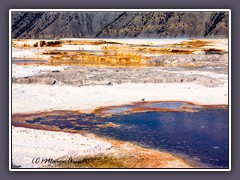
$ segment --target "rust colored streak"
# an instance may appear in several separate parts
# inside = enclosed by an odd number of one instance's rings
[[[87,133],[86,131],[80,130],[66,129],[68,128],[62,129],[61,129],[55,126],[40,125],[38,124],[30,124],[23,121],[19,122],[17,121],[13,121],[12,124],[12,126],[17,127],[21,127],[34,129],[41,130],[53,131],[58,132],[65,132],[72,133],[81,134],[83,135]]]
[[[29,59],[43,59],[41,60],[48,59],[48,61],[40,64],[44,65],[48,65],[52,66],[65,65],[86,66],[107,67],[139,67],[156,66],[148,62],[152,55],[180,55],[191,54],[197,51],[200,51],[208,54],[215,53],[222,53],[225,51],[220,49],[204,47],[207,46],[211,46],[211,41],[201,40],[196,40],[186,41],[176,44],[172,44],[164,45],[164,47],[160,47],[141,45],[129,45],[113,42],[101,41],[88,41],[76,40],[72,41],[60,40],[55,41],[42,41],[36,42],[34,46],[29,42],[26,41],[23,45],[17,41],[14,40],[13,47],[17,47],[26,49],[37,49],[46,50],[40,55],[32,55]],[[68,45],[87,45],[94,46],[103,45],[99,50],[91,52],[82,50],[77,51],[73,52],[68,50],[58,51],[54,47],[62,46],[63,44]],[[191,66],[201,66],[201,63],[194,62],[196,63],[178,63],[178,66],[188,67]],[[20,63],[20,65],[33,65],[37,63],[29,62],[27,63]],[[163,66],[170,66],[172,65],[164,63]]]
[[[180,109],[163,108],[134,108],[128,111],[124,112],[124,114],[138,113],[145,112],[196,112],[198,111],[188,108],[184,109],[178,108]]]
[[[32,113],[26,114],[28,113],[21,113],[13,114],[12,117],[12,126],[30,128],[44,130],[57,131],[66,132],[79,133],[83,133],[83,131],[69,129],[65,128],[66,129],[61,129],[56,126],[49,126],[41,124],[31,124],[26,122],[26,120],[30,121],[35,119],[37,118],[51,116],[62,116],[67,115],[71,113],[71,114],[78,115],[82,113],[79,111],[73,111],[67,110],[69,111],[59,110],[53,110],[55,111],[40,112]],[[67,118],[66,120],[72,120]]]
[[[101,117],[101,118],[106,117],[110,117],[114,115],[119,114],[118,110],[114,111],[116,109],[120,109],[120,114],[128,114],[146,112],[195,112],[200,110],[198,109],[211,109],[215,108],[222,109],[227,109],[229,105],[203,105],[195,104],[191,102],[183,101],[147,101],[145,102],[135,102],[131,104],[124,105],[118,106],[110,106],[97,108],[91,113]],[[45,118],[51,121],[51,116],[55,116],[59,117],[62,116],[66,116],[64,120],[69,121],[76,120],[74,116],[82,115],[82,122],[89,120],[86,113],[82,113],[81,111],[61,110],[55,110],[53,111],[42,112],[38,112],[27,114],[28,113],[16,114],[12,114],[12,125],[14,126],[45,130],[58,131],[77,133],[84,133],[88,129],[89,129],[88,125],[83,125],[81,127],[84,129],[80,130],[75,130],[67,128],[62,129],[57,126],[53,126],[45,125],[37,123],[28,123],[27,121],[33,120],[37,118]],[[151,107],[151,103],[183,103],[176,107],[171,108],[167,108]],[[115,124],[108,124],[100,123],[96,124],[96,128],[117,127],[119,126]],[[96,119],[90,121],[90,123],[97,123]],[[73,123],[74,126],[78,126],[78,123],[74,122]],[[83,127],[86,126],[86,128]]]
[[[31,113],[20,113],[12,114],[12,118],[14,119],[15,118],[27,118],[25,117],[32,118],[30,117],[35,118],[44,116],[53,115],[51,116],[55,115],[57,116],[62,115],[66,115],[70,113],[79,114],[84,114],[77,110],[55,110],[53,111],[48,111]]]
[[[194,112],[198,111],[198,109],[206,108],[210,109],[217,108],[222,108],[227,109],[228,107],[228,105],[203,105],[190,102],[186,101],[148,101],[144,102],[135,102],[130,105],[128,104],[126,104],[118,106],[114,106],[100,107],[95,109],[92,113],[97,114],[103,116],[111,116],[117,113],[111,113],[107,112],[118,108],[128,107],[127,108],[127,110],[123,110],[124,115],[125,114],[128,114],[140,112],[150,112],[148,111],[155,112],[153,111],[160,112]],[[146,106],[149,105],[147,104],[151,105],[151,103],[180,103],[178,102],[185,104],[182,106],[177,107],[179,108],[156,108]]]
[[[228,109],[228,105],[221,104],[219,105],[202,105],[201,104],[202,108],[215,109],[213,108],[222,109]]]

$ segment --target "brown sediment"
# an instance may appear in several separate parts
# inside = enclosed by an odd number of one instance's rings
[[[13,47],[28,48],[37,48],[43,50],[42,55],[32,56],[32,59],[48,59],[48,61],[42,64],[52,66],[65,65],[88,66],[119,67],[134,67],[149,66],[153,66],[151,58],[155,56],[168,55],[190,55],[196,52],[200,52],[206,54],[220,54],[226,51],[212,47],[209,48],[209,46],[213,46],[211,40],[194,40],[186,41],[176,44],[171,44],[163,45],[163,47],[159,47],[148,45],[133,45],[117,43],[113,42],[109,42],[102,40],[95,41],[93,40],[68,40],[36,41],[34,45],[25,40],[23,40],[24,44],[18,43],[18,41],[13,41]],[[60,52],[53,48],[64,45],[90,45],[94,46],[101,45],[100,50],[94,51],[87,51],[83,50],[73,51],[64,50]],[[185,67],[197,66],[201,66],[203,64],[196,62],[178,62],[174,61],[169,63],[161,62],[162,65],[167,66],[173,66],[177,65]]]
[[[155,112],[153,111],[160,112],[195,112],[199,111],[199,109],[207,108],[211,109],[216,108],[222,108],[227,109],[228,107],[228,105],[204,105],[190,102],[186,101],[147,101],[143,102],[135,102],[130,105],[128,104],[118,106],[114,106],[100,107],[95,109],[92,113],[104,116],[111,116],[115,114],[113,113],[109,113],[108,111],[116,109],[114,108],[128,107],[128,110],[123,110],[123,114],[128,114],[140,112]],[[179,107],[180,108],[155,108],[146,106],[147,104],[156,103],[168,103],[170,102],[174,103],[177,102],[184,103],[184,105]],[[191,107],[189,106],[193,106],[196,108]]]
[[[115,152],[107,154],[102,154],[94,156],[76,157],[75,156],[74,161],[79,162],[74,164],[73,163],[69,163],[61,164],[54,167],[56,168],[193,168],[195,167],[189,164],[181,158],[166,152],[163,152],[156,150],[145,148],[140,147],[131,143],[115,140],[102,138],[94,136],[95,138],[111,143]]]
[[[101,122],[95,119],[91,120],[87,117],[88,114],[80,112],[81,111],[61,110],[54,110],[56,111],[52,111],[33,113],[28,113],[30,114],[25,113],[19,114],[13,114],[12,117],[12,125],[16,127],[21,127],[37,129],[44,130],[58,131],[65,132],[77,133],[81,132],[81,134],[87,133],[90,128],[104,128],[111,127],[116,128],[121,126],[111,122]],[[63,129],[56,125],[47,125],[36,123],[29,123],[26,121],[31,121],[36,119],[39,118],[44,118],[48,121],[54,120],[55,119],[51,117],[54,116],[59,116],[57,117],[66,116],[63,121],[71,121],[71,125],[72,124],[76,127],[81,127],[81,130],[76,130],[69,128],[64,127],[64,129]],[[86,124],[82,125],[77,123],[71,120],[76,120],[76,118],[71,117],[67,117],[70,115],[76,116],[81,115],[82,115],[81,122],[85,122],[89,121],[90,124]]]
[[[202,50],[207,54],[213,54],[222,53],[225,51],[223,50],[222,50],[214,48],[211,48],[207,49]]]
[[[100,128],[113,127],[114,128],[119,127],[121,126],[114,123],[110,122],[103,124],[97,124],[97,127]]]
[[[194,39],[190,41],[184,41],[180,43],[169,44],[168,46],[170,47],[174,47],[189,48],[193,48],[191,49],[200,48],[208,45],[212,42],[208,40],[196,40]]]
[[[181,168],[192,168],[194,167],[188,164],[182,159],[175,156],[169,153],[159,151],[140,147],[127,142],[128,143],[124,142],[115,140],[111,140],[102,139],[105,140],[111,143],[116,147],[120,149],[120,152],[122,152],[128,155],[133,157],[131,160],[131,158],[126,162],[126,166],[129,168],[133,167],[134,168],[141,168],[139,167],[148,168],[172,168],[176,167]]]
[[[178,54],[191,54],[198,51],[215,53],[224,52],[224,50],[222,50],[214,48],[206,48],[206,46],[211,46],[211,43],[213,43],[209,40],[191,40],[189,41],[184,41],[180,43],[168,44],[163,47],[155,48],[156,47],[151,47],[145,48],[147,47],[141,48],[138,49],[138,50],[146,53],[147,52],[153,52],[161,54],[167,54],[171,55]]]
[[[228,105],[223,104],[220,104],[216,105],[202,105],[201,104],[202,108],[215,109],[213,108],[220,109],[228,109]]]
[[[169,153],[147,148],[143,148],[134,144],[127,142],[116,140],[104,138],[95,135],[95,134],[88,133],[83,135],[87,137],[91,137],[91,138],[111,143],[112,147],[110,152],[98,154],[90,156],[71,157],[72,162],[68,162],[69,157],[61,157],[56,160],[61,161],[59,162],[66,160],[66,162],[60,164],[45,166],[51,168],[195,168],[195,166],[191,165],[181,158]]]
[[[111,44],[122,44],[120,43],[110,42],[102,40],[36,40],[34,39],[31,44],[31,38],[30,40],[24,39],[13,39],[12,42],[12,47],[32,48],[35,47],[58,47],[64,44],[69,45],[94,45]]]
[[[54,115],[58,116],[65,115],[69,113],[74,113],[78,114],[82,113],[80,111],[76,111],[68,110],[67,111],[63,110],[56,110],[52,111],[41,112],[29,113],[17,113],[12,115],[12,126],[29,128],[42,130],[59,131],[63,132],[80,133],[84,133],[84,131],[75,130],[69,129],[60,129],[59,127],[55,126],[51,126],[40,124],[32,124],[25,122],[28,120],[30,121],[40,117],[54,116]],[[69,120],[71,119],[67,119],[65,120]]]
[[[56,126],[52,126],[40,124],[31,124],[26,122],[25,119],[17,118],[17,119],[12,118],[12,126],[17,127],[31,128],[32,129],[43,130],[59,132],[64,132],[73,133],[82,134],[86,133],[86,132],[82,130],[82,131],[70,129],[69,128],[61,129],[60,128]]]
[[[143,108],[134,108],[130,110],[124,112],[124,114],[140,113],[143,112],[196,112],[199,110],[194,110],[190,108],[173,109],[167,108],[145,108],[141,107]]]
[[[100,54],[95,54],[87,52],[79,52],[81,53],[73,52],[67,52],[66,54],[62,53],[58,55],[55,55],[51,57],[50,58],[46,64],[49,65],[95,65],[116,66],[140,66],[145,62],[146,62],[148,58],[136,53],[113,52],[110,54],[106,54],[106,53],[102,55]]]
[[[31,118],[35,118],[40,117],[44,115],[59,115],[57,116],[61,115],[65,115],[67,113],[79,113],[80,115],[81,111],[77,110],[54,110],[52,111],[46,111],[42,112],[42,111],[31,113],[18,113],[12,114],[12,118],[25,118],[27,117],[31,119]]]

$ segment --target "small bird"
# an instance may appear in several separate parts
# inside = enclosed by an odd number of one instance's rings
[[[141,101],[145,101],[145,98],[144,98],[142,99],[141,100]]]
[[[56,80],[55,79],[52,83],[52,85],[56,84]]]
[[[108,83],[106,84],[108,85],[114,85],[110,82]]]

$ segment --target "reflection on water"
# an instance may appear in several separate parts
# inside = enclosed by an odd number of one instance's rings
[[[66,130],[84,130],[95,133],[100,136],[112,138],[124,141],[129,141],[135,143],[144,147],[153,148],[187,156],[190,159],[200,164],[204,167],[224,168],[228,168],[229,161],[228,158],[229,151],[228,146],[228,110],[225,108],[198,108],[200,106],[190,105],[198,110],[192,112],[186,111],[154,111],[127,113],[120,113],[132,108],[132,105],[128,105],[120,107],[108,109],[108,113],[117,113],[110,116],[105,116],[101,113],[89,114],[83,114],[75,112],[64,111],[52,113],[50,112],[39,115],[23,115],[22,117],[26,123],[39,126],[43,125],[55,127]],[[149,107],[178,108],[188,105],[187,103],[179,102],[158,103],[143,104],[142,102],[141,106]],[[13,118],[13,125],[18,125],[20,124],[14,123],[15,119],[21,119],[20,115]]]

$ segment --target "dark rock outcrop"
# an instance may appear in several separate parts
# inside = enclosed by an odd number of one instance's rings
[[[229,17],[228,12],[12,12],[12,37],[15,38],[83,38],[81,37],[90,38],[96,37],[103,38],[137,38],[174,37],[228,37],[228,19]]]

